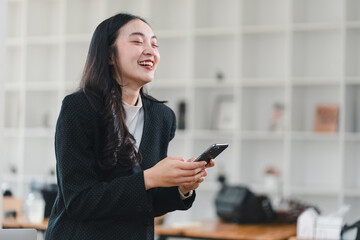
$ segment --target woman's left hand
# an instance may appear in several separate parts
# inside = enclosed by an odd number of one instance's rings
[[[195,182],[187,184],[184,184],[179,186],[179,190],[184,194],[186,194],[192,190],[193,190],[197,189],[204,180],[207,175],[207,168],[210,168],[215,166],[215,162],[212,158],[207,165],[206,165],[202,171],[203,175],[202,177]],[[196,158],[192,158],[187,161],[191,162],[195,160]]]

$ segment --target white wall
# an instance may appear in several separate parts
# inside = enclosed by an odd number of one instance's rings
[[[6,33],[5,29],[6,13],[5,8],[6,10],[5,4],[6,6],[6,0],[0,0],[0,116],[2,116],[3,116],[4,112],[4,96],[3,92],[4,88],[3,84],[4,80],[5,63],[4,58],[5,60],[4,54],[5,56],[5,33]],[[4,151],[3,148],[3,122],[4,118],[2,117],[0,119],[0,188],[1,190],[2,176],[2,160],[3,156],[2,155]],[[0,206],[2,210],[2,193],[0,190]],[[0,214],[0,226],[2,226],[2,214]]]

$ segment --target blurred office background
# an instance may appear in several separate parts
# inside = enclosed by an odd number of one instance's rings
[[[217,166],[209,171],[209,175],[198,191],[197,199],[191,211],[170,213],[166,221],[192,221],[215,217],[214,197],[221,186],[217,180],[219,175],[225,176],[228,184],[244,184],[256,193],[267,193],[275,202],[282,198],[293,198],[317,206],[324,214],[334,211],[342,204],[348,204],[352,207],[345,219],[350,222],[359,219],[360,213],[360,94],[360,1],[352,0],[6,0],[7,23],[5,61],[6,70],[1,91],[4,95],[4,111],[0,115],[4,123],[2,163],[3,189],[10,189],[14,196],[25,199],[33,181],[55,183],[54,130],[62,99],[77,88],[83,69],[91,36],[97,24],[113,14],[124,11],[139,15],[148,20],[159,40],[161,59],[155,81],[148,86],[149,93],[159,99],[169,101],[168,105],[177,113],[178,129],[168,153],[188,158],[198,155],[212,143],[227,142],[231,146],[216,159]],[[315,120],[321,113],[320,106],[332,117],[323,129]]]

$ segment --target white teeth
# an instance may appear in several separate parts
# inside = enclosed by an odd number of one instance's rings
[[[142,62],[138,62],[138,64],[144,66],[148,66],[152,67],[153,65],[154,64],[150,61],[146,62],[148,61],[140,61]]]

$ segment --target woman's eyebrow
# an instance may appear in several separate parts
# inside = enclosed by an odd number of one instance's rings
[[[146,35],[140,32],[134,32],[130,34],[129,37],[137,35],[142,37],[146,37],[144,36]],[[158,38],[154,35],[150,38],[152,39],[156,39]]]

